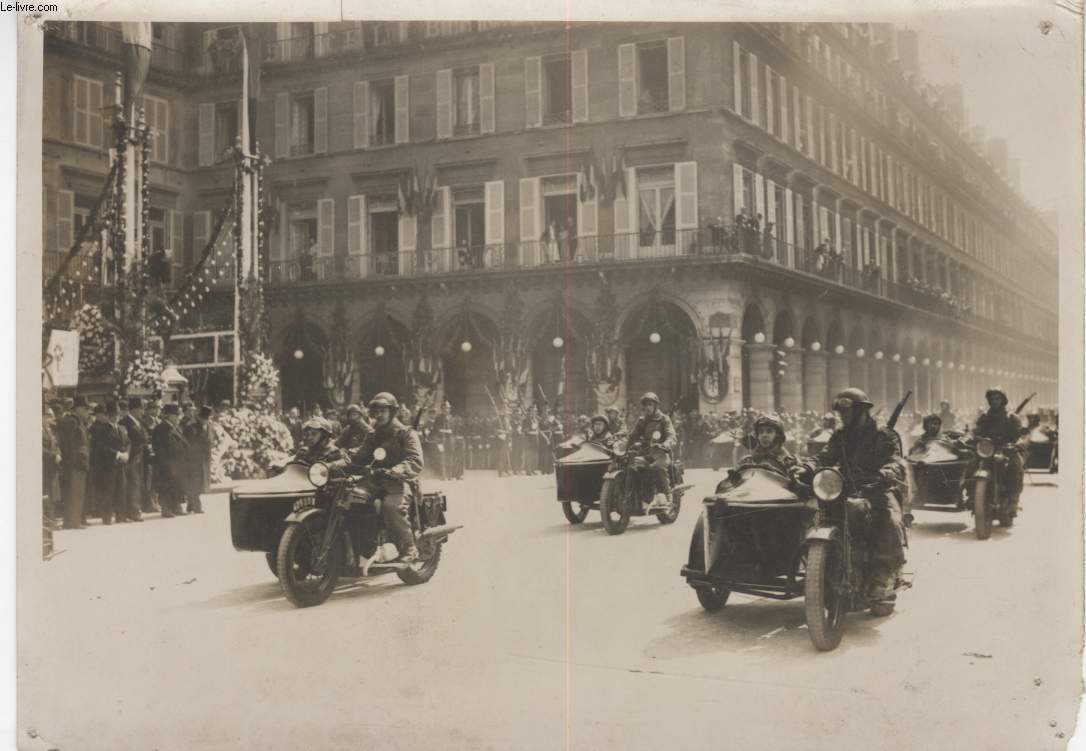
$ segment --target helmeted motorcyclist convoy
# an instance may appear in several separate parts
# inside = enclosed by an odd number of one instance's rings
[[[912,504],[972,511],[977,539],[989,538],[994,520],[1006,529],[1015,523],[1026,468],[1055,471],[1057,434],[1032,416],[1024,429],[1018,415],[1033,395],[1009,413],[1007,393],[996,387],[985,392],[987,406],[972,429],[958,432],[948,405],[922,419],[922,429],[905,453],[895,425],[912,392],[906,394],[882,426],[876,420],[871,399],[859,388],[838,392],[821,427],[799,442],[801,458],[789,451],[784,423],[772,414],[759,416],[741,442],[750,452],[729,469],[700,507],[682,574],[707,612],[723,609],[732,592],[781,600],[803,597],[809,634],[817,649],[831,650],[841,642],[847,613],[868,609],[873,616],[887,616],[894,611],[898,590],[909,585],[903,574]],[[339,448],[330,423],[319,416],[303,424],[301,447],[274,477],[240,483],[230,492],[231,526],[234,548],[264,552],[288,599],[299,608],[323,603],[340,579],[394,573],[407,584],[424,584],[436,573],[444,543],[459,526],[447,523],[445,493],[423,491],[419,478],[424,464],[416,414],[413,426],[399,421],[400,405],[393,393],[381,392],[368,403],[372,427],[354,448]],[[676,429],[656,394],[647,392],[640,398],[641,414],[627,433],[613,415],[597,415],[572,437],[554,445],[557,498],[570,525],[583,523],[591,510],[599,510],[605,532],[620,535],[635,516],[654,516],[662,525],[676,522],[685,491],[683,465],[675,455]]]

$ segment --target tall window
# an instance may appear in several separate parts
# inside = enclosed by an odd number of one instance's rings
[[[744,169],[742,173],[742,204],[744,213],[749,217],[753,217],[755,213],[755,206],[756,202],[755,193],[755,179],[752,171]]]
[[[542,179],[543,205],[543,225],[545,238],[560,237],[564,234],[570,237],[577,237],[577,209],[576,178],[572,175],[563,175]]]
[[[472,67],[455,71],[454,78],[455,115],[454,130],[454,135],[467,135],[479,133],[479,66]]]
[[[787,92],[784,78],[774,71],[768,69],[769,95],[768,106],[773,109],[772,134],[779,138],[783,139],[786,133],[788,112]]]
[[[454,225],[455,247],[460,248],[478,248],[485,245],[485,204],[483,190],[480,186],[455,190],[453,195],[454,213]]]
[[[739,61],[740,115],[747,119],[753,119],[753,96],[751,82],[751,56],[745,49],[739,48]]]
[[[371,202],[370,211],[370,248],[375,257],[377,274],[396,275],[399,269],[398,259],[399,245],[399,216],[395,201],[390,200]]]
[[[88,79],[80,76],[74,76],[73,81],[74,110],[73,141],[78,144],[99,148],[103,146],[103,117],[101,112],[103,93],[103,86],[101,81]],[[81,24],[86,27],[93,24]]]
[[[638,101],[637,110],[638,114],[645,114],[668,111],[669,106],[668,83],[668,53],[666,43],[639,44],[637,48],[638,58]]]
[[[371,82],[369,86],[370,96],[370,145],[384,145],[394,143],[395,139],[395,94],[394,79]]]
[[[556,57],[548,58],[543,61],[544,110],[543,115],[544,124],[568,123],[572,121],[572,68],[569,54]]]
[[[222,102],[214,104],[215,110],[215,160],[220,161],[227,150],[235,145],[238,135],[238,103],[232,102]]]
[[[145,94],[144,102],[147,124],[150,129],[151,137],[151,160],[160,163],[168,162],[169,145],[168,141],[169,133],[169,106],[166,100]]]
[[[290,151],[292,156],[307,155],[314,153],[314,97],[312,91],[291,96]]]
[[[638,170],[639,203],[638,210],[638,222],[641,247],[649,247],[675,244],[675,200],[674,167],[658,167]]]
[[[151,247],[152,252],[160,252],[166,249],[167,228],[165,211],[161,208],[149,207],[148,213]]]

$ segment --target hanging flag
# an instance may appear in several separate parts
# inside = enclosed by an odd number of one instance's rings
[[[125,22],[121,24],[123,45],[125,50],[126,70],[124,80],[124,94],[123,103],[125,116],[130,117],[142,100],[144,83],[149,69],[152,52],[152,22]]]
[[[243,109],[247,111],[243,116],[244,122],[239,130],[243,135],[243,144],[249,154],[254,153],[256,145],[258,119],[257,114],[260,95],[262,55],[260,53],[260,39],[256,32],[256,25],[252,22],[241,24],[243,92]]]

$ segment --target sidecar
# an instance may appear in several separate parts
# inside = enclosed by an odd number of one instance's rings
[[[958,510],[964,510],[968,502],[966,482],[966,474],[973,457],[972,453],[955,441],[955,435],[946,435],[913,446],[905,459],[912,477],[913,501],[915,505],[952,505]]]
[[[556,459],[555,464],[557,499],[562,505],[563,511],[570,524],[578,524],[584,521],[591,509],[598,509],[598,503],[604,478],[611,460],[611,455],[603,446],[582,440],[575,449]],[[576,436],[566,442],[575,440]]]
[[[231,490],[229,499],[231,536],[234,548],[239,551],[256,551],[266,553],[271,571],[276,572],[275,556],[286,525],[285,520],[291,513],[313,503],[316,489],[307,477],[308,466],[302,463],[294,462],[287,465],[281,473],[270,478],[242,481]]]
[[[555,445],[554,452],[556,462],[563,457],[567,456],[575,451],[587,442],[583,435],[575,434]]]
[[[1037,427],[1030,431],[1027,449],[1025,466],[1026,470],[1035,470],[1056,473],[1058,469],[1058,436],[1055,431],[1047,430],[1041,427]]]
[[[812,526],[817,509],[817,500],[802,497],[795,492],[790,478],[768,467],[756,465],[739,469],[719,484],[714,494],[706,497],[692,536],[687,565],[682,567],[681,574],[695,591],[703,607],[711,611],[722,608],[732,591],[763,597],[786,600],[804,595],[803,555],[807,533]]]

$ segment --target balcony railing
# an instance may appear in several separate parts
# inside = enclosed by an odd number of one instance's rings
[[[363,28],[356,28],[274,41],[265,46],[265,61],[272,63],[289,62],[359,53],[365,49]]]
[[[109,56],[120,56],[123,52],[123,37],[120,30],[99,22],[51,22],[47,27],[47,32],[55,37],[96,50]],[[153,44],[151,63],[151,68],[173,73],[181,73],[185,68],[183,51],[167,46],[155,40]]]

